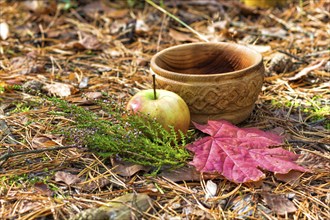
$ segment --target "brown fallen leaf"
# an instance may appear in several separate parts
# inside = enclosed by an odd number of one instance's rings
[[[58,182],[63,182],[68,185],[70,186],[71,185],[77,183],[78,183],[82,180],[76,175],[74,175],[67,172],[59,171],[55,173],[55,181]]]
[[[125,9],[120,9],[112,8],[107,6],[105,1],[99,1],[101,0],[97,1],[93,1],[90,3],[84,6],[83,6],[81,10],[87,15],[92,18],[96,17],[99,13],[102,13],[108,17],[117,19],[125,17],[129,12],[129,9],[123,8]]]
[[[265,202],[271,209],[273,211],[279,215],[284,215],[286,214],[295,212],[297,209],[292,201],[289,200],[285,195],[277,194],[265,193],[263,193],[261,194],[265,201]]]
[[[86,182],[81,182],[80,181],[79,186],[81,186],[81,191],[84,192],[89,192],[89,193],[101,188],[102,188],[107,185],[111,183],[112,182],[108,179],[110,178],[102,177],[95,180]]]
[[[277,127],[273,128],[269,130],[268,131],[283,137],[286,141],[291,140],[292,140],[292,138],[289,132],[288,132],[282,127]]]
[[[24,56],[20,56],[12,58],[10,61],[9,67],[11,71],[10,70],[9,74],[13,74],[14,73],[24,75],[24,74],[35,73],[45,72],[44,64],[40,62],[37,61],[36,57],[33,56],[35,55],[31,53]]]
[[[201,176],[202,174],[195,169],[195,167],[188,165],[187,166],[181,167],[177,169],[170,170],[166,170],[160,173],[159,176],[165,177],[165,178],[170,180],[174,182],[187,181],[198,181],[202,178]],[[214,174],[210,173],[203,173],[203,179],[206,180],[218,178],[222,178],[221,177],[219,174],[215,173]]]
[[[144,171],[148,172],[151,168],[151,167],[140,165],[124,161],[120,161],[113,158],[111,158],[111,162],[113,167],[113,172],[119,175],[128,177],[131,176],[140,171]]]
[[[174,40],[182,42],[197,42],[200,40],[191,37],[190,34],[183,33],[175,30],[174,29],[170,29],[169,32],[169,34]]]
[[[44,135],[34,136],[31,142],[32,147],[36,149],[41,148],[45,148],[54,146],[61,145],[63,138],[55,135],[47,134],[42,134]]]
[[[38,182],[34,184],[34,188],[36,191],[36,192],[46,196],[53,196],[54,192],[49,189],[48,185],[42,182]]]
[[[83,49],[92,50],[102,50],[104,47],[100,41],[95,36],[84,34],[84,35],[81,39],[77,41],[73,41],[66,44],[63,44],[62,47],[64,49],[72,49],[85,50]]]
[[[302,173],[298,171],[292,170],[286,174],[275,174],[276,179],[284,182],[290,184],[288,185],[293,185],[299,183],[300,177],[301,177],[303,173]]]
[[[97,13],[101,12],[105,12],[110,11],[110,8],[109,8],[105,5],[103,1],[93,1],[83,6],[81,10],[89,16],[92,17]]]
[[[38,202],[26,200],[20,200],[18,204],[17,205],[18,212],[21,214],[28,212],[32,210],[38,209],[43,206],[43,203],[38,201]]]
[[[73,86],[67,84],[61,83],[55,83],[51,84],[47,84],[42,87],[43,90],[47,92],[51,95],[53,95],[61,97],[66,97],[70,95],[71,95],[71,90],[73,90]]]
[[[127,9],[113,9],[112,7],[112,9],[107,12],[106,11],[107,16],[108,16],[115,19],[124,18],[129,12],[129,10]]]
[[[92,100],[98,99],[102,97],[102,93],[100,92],[87,92],[85,93],[84,94],[84,95],[87,99]]]
[[[90,35],[87,35],[85,36],[78,42],[86,49],[98,50],[102,49],[102,45],[98,39],[94,36]]]

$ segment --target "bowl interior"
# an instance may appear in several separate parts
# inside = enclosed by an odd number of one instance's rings
[[[232,72],[244,69],[258,64],[262,59],[261,55],[253,50],[247,47],[236,44],[228,43],[195,43],[193,44],[189,44],[172,47],[162,51],[156,55],[152,62],[159,68],[168,71],[185,74],[214,74]]]

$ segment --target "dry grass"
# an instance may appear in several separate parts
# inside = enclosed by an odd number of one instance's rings
[[[142,215],[146,219],[330,219],[330,113],[330,92],[329,39],[330,3],[325,0],[299,1],[278,9],[250,10],[234,1],[179,1],[166,1],[166,9],[211,41],[235,42],[258,45],[257,49],[262,50],[267,71],[263,90],[252,116],[240,126],[256,127],[283,133],[288,143],[286,148],[303,155],[298,163],[312,169],[314,173],[302,175],[295,181],[279,180],[270,172],[261,184],[237,185],[218,177],[212,180],[219,187],[214,198],[205,199],[208,177],[199,180],[175,182],[163,177],[150,177],[141,172],[126,177],[116,172],[109,159],[102,159],[82,148],[72,148],[12,157],[0,162],[0,219],[67,219],[86,209],[103,205],[112,199],[130,192],[147,193],[152,199],[152,207]],[[0,88],[6,88],[0,94],[0,154],[38,149],[42,146],[65,145],[65,141],[52,134],[55,126],[68,126],[69,122],[66,118],[48,114],[53,107],[33,92],[27,83],[35,80],[45,84],[60,82],[70,86],[71,95],[64,99],[83,106],[90,105],[83,96],[95,91],[108,94],[112,102],[125,102],[138,90],[152,87],[148,69],[149,60],[156,52],[173,45],[200,40],[188,30],[153,7],[138,0],[134,8],[129,8],[125,1],[102,1],[104,5],[96,3],[83,7],[93,1],[81,1],[75,6],[76,1],[67,1],[72,4],[66,11],[63,4],[44,4],[40,0],[37,9],[29,10],[24,6],[27,2],[1,0],[0,22],[9,24],[9,37],[0,41]],[[291,201],[297,210],[289,214],[279,215],[267,200],[267,195],[282,195],[285,199],[273,200],[279,204]],[[69,185],[55,180],[55,174],[59,171],[73,174],[81,180]],[[305,70],[304,76],[291,81],[290,79]],[[12,85],[23,85],[28,90],[14,89]],[[319,67],[308,71],[307,67],[314,66],[323,62]],[[88,79],[88,86],[82,86],[83,77]],[[97,106],[88,106],[91,110],[98,111]],[[42,92],[44,96],[50,90]]]

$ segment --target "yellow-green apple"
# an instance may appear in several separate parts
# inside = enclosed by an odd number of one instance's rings
[[[184,133],[186,133],[189,127],[190,123],[190,114],[189,109],[186,103],[180,96],[173,92],[159,89],[155,90],[151,89],[142,90],[135,94],[130,100],[127,105],[127,110],[133,112],[134,114],[141,113],[147,115],[161,124],[166,130],[170,130],[169,126],[173,126],[176,132],[180,130]]]

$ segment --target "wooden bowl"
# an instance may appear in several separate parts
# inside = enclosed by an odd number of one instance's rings
[[[189,107],[192,121],[200,123],[205,123],[209,120],[225,119],[234,123],[239,123],[245,120],[251,113],[262,87],[264,75],[264,67],[261,54],[245,46],[232,43],[191,43],[167,48],[153,56],[150,67],[151,72],[156,75],[157,88],[160,88],[175,92],[183,98]]]

